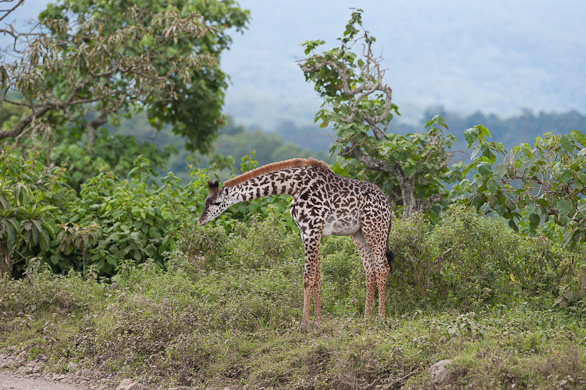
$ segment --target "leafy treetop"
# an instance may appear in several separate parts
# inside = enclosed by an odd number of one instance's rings
[[[153,0],[142,1],[139,8],[130,0],[115,1],[63,0],[49,6],[40,14],[38,27],[31,33],[19,33],[11,26],[0,31],[13,37],[17,60],[0,64],[1,88],[0,103],[27,107],[30,111],[10,129],[0,132],[0,138],[17,137],[55,128],[55,122],[64,123],[87,132],[89,147],[94,143],[95,130],[109,120],[115,122],[122,116],[128,116],[137,111],[146,109],[151,123],[159,129],[166,124],[171,124],[175,132],[187,138],[187,149],[208,151],[223,119],[221,113],[227,76],[219,69],[219,57],[232,41],[226,31],[232,27],[241,32],[248,20],[249,12],[240,9],[235,1],[207,1],[203,3],[179,0],[164,3]],[[22,99],[9,98],[8,91],[17,91]],[[88,112],[95,112],[92,120],[88,122]]]

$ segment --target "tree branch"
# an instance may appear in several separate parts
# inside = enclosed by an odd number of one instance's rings
[[[17,4],[12,7],[13,8],[9,8],[6,10],[0,10],[0,13],[4,13],[4,15],[0,16],[0,21],[1,21],[6,18],[9,14],[16,10],[16,8],[17,8],[24,3],[24,0],[18,0]],[[0,31],[4,32],[4,30],[0,30]]]
[[[4,131],[0,131],[0,139],[17,137],[25,130],[27,126],[31,123],[37,118],[41,116],[53,108],[54,107],[46,106],[41,108],[37,111],[35,111],[21,120],[13,129]]]
[[[367,168],[373,170],[389,172],[389,173],[396,174],[400,169],[396,164],[392,164],[388,161],[376,159],[372,157],[367,154],[358,146],[352,144],[351,146],[343,149],[340,153],[341,156],[355,158]]]

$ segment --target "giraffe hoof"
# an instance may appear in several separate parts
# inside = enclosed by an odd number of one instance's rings
[[[307,322],[302,322],[300,326],[300,332],[303,333],[307,333],[309,330],[309,323]]]

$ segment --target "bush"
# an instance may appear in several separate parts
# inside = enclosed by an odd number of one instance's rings
[[[461,206],[452,206],[444,219],[433,228],[422,214],[406,220],[395,220],[391,235],[390,244],[396,255],[397,268],[390,277],[393,294],[389,296],[391,306],[401,305],[404,311],[415,305],[426,304],[438,307],[450,307],[477,310],[486,305],[505,304],[515,300],[526,300],[538,293],[556,297],[564,283],[567,284],[583,275],[584,266],[568,267],[568,263],[577,264],[576,252],[572,253],[546,238],[527,238],[513,231],[501,219],[482,216],[474,211],[466,210]]]
[[[491,377],[494,384],[516,383],[543,389],[571,375],[578,384],[585,380],[583,359],[572,360],[572,350],[584,350],[583,303],[574,301],[552,307],[558,285],[579,280],[579,260],[546,241],[536,243],[500,230],[501,222],[458,208],[450,210],[444,224],[433,227],[422,218],[393,222],[397,263],[390,280],[388,320],[363,322],[364,272],[350,238],[330,236],[322,244],[322,293],[325,322],[308,335],[298,333],[303,301],[303,252],[300,239],[276,221],[257,221],[238,227],[238,233],[224,234],[217,227],[194,228],[194,234],[223,242],[223,249],[213,253],[222,269],[216,270],[206,246],[200,253],[199,269],[178,251],[168,255],[170,265],[166,270],[152,259],[140,264],[130,260],[120,262],[110,283],[103,283],[90,271],[84,282],[80,274],[52,275],[45,266],[19,280],[8,280],[0,284],[0,346],[21,346],[32,358],[40,353],[49,357],[50,369],[64,372],[67,361],[77,362],[81,367],[113,372],[122,377],[137,377],[144,383],[167,388],[181,386],[217,388],[242,386],[284,388],[349,388],[370,386],[436,388],[423,374],[432,363],[445,358],[455,358],[452,384],[471,383],[480,388]],[[521,269],[535,259],[537,265],[526,273],[561,259],[564,267],[552,268],[548,276],[536,281],[528,276],[511,278],[510,269]],[[471,285],[486,275],[493,277],[493,295],[465,297],[482,291]],[[509,255],[496,260],[508,248],[489,238],[495,231],[508,235]],[[250,253],[250,262],[243,265],[231,251],[246,245],[239,253]],[[414,277],[413,269],[422,265],[437,264],[441,265]],[[477,238],[474,248],[458,247],[457,239],[471,240]],[[423,275],[430,277],[422,296],[417,285]],[[576,362],[572,370],[562,369],[556,362]],[[496,256],[489,266],[481,264],[482,257]],[[443,281],[440,271],[449,264],[449,275]],[[282,243],[276,252],[264,246]],[[463,267],[475,267],[476,276]],[[454,247],[446,255],[445,247]]]
[[[304,253],[303,244],[299,236],[288,231],[287,225],[281,214],[275,213],[270,208],[266,219],[262,220],[256,216],[249,222],[249,226],[239,232],[241,234],[234,234],[228,245],[226,262],[231,267],[239,269],[243,272],[247,272],[264,268],[270,268],[279,267],[279,264],[294,259],[304,258]]]

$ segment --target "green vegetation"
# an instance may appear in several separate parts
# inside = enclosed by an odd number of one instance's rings
[[[219,388],[245,385],[251,388],[372,388],[378,385],[393,388],[535,388],[580,388],[586,384],[586,307],[581,300],[556,303],[561,293],[581,284],[586,272],[570,265],[577,258],[584,258],[584,251],[568,251],[547,239],[529,239],[504,227],[503,223],[457,207],[450,210],[446,219],[434,228],[421,217],[397,221],[391,241],[399,259],[390,278],[387,300],[388,320],[363,322],[364,276],[351,241],[340,236],[326,239],[322,248],[322,289],[325,323],[305,336],[297,331],[302,302],[303,247],[296,234],[288,229],[281,215],[270,211],[265,219],[236,224],[229,235],[219,225],[193,228],[183,234],[177,250],[168,254],[167,270],[152,260],[139,265],[127,261],[119,263],[111,284],[100,283],[92,273],[83,281],[79,272],[58,276],[43,268],[18,280],[6,280],[0,287],[0,347],[15,346],[28,352],[30,360],[40,353],[49,357],[49,367],[58,372],[67,372],[67,361],[137,379],[154,387],[189,386],[196,388]],[[431,383],[426,369],[440,359],[455,359],[447,382],[441,386]]]
[[[571,129],[586,131],[586,116],[574,110],[563,112],[542,112],[537,113],[527,110],[520,115],[515,115],[504,117],[492,113],[488,114],[479,111],[469,115],[463,115],[453,112],[447,111],[441,107],[427,109],[423,116],[422,126],[426,120],[438,114],[445,119],[451,129],[455,129],[459,141],[464,142],[463,131],[476,125],[481,124],[489,129],[493,137],[503,143],[506,149],[510,149],[522,142],[528,142],[542,136],[543,132],[550,132],[554,134],[565,134]]]
[[[400,208],[403,216],[408,217],[420,211],[426,211],[437,216],[446,207],[447,187],[461,176],[460,169],[464,166],[452,162],[453,153],[449,150],[456,139],[453,135],[444,133],[448,128],[443,118],[436,116],[425,124],[427,133],[385,134],[389,124],[398,111],[398,107],[391,102],[392,89],[383,82],[385,72],[373,52],[372,47],[376,39],[362,28],[362,10],[354,10],[342,36],[338,39],[341,43],[339,47],[316,54],[316,49],[326,43],[321,40],[303,42],[305,53],[312,55],[300,65],[308,82],[314,83],[314,88],[324,100],[322,107],[316,114],[316,121],[321,122],[320,126],[325,127],[332,123],[336,137],[329,150],[338,155],[334,169],[337,173],[355,176],[366,168],[364,175],[387,193],[394,208]],[[362,44],[362,55],[357,54],[355,47]]]
[[[542,139],[538,137],[532,148],[528,143],[522,143],[508,151],[504,149],[502,143],[485,141],[491,134],[484,126],[478,125],[464,132],[469,147],[477,142],[472,154],[473,163],[463,171],[476,170],[472,182],[464,178],[456,190],[468,193],[469,203],[478,209],[492,210],[507,219],[512,227],[517,229],[517,223],[524,224],[529,233],[534,233],[539,227],[550,236],[556,235],[565,244],[573,245],[586,240],[586,201],[583,197],[586,193],[586,136],[578,130],[572,130],[570,134],[558,136],[547,132]]]
[[[324,99],[324,108],[316,115],[324,127],[332,123],[337,137],[333,145],[336,172],[377,182],[393,200],[394,219],[389,243],[396,256],[387,291],[387,319],[364,322],[365,277],[352,241],[341,236],[323,239],[321,264],[324,325],[304,336],[298,332],[302,301],[303,245],[287,209],[289,198],[279,196],[238,204],[204,227],[196,226],[207,191],[206,180],[228,177],[235,168],[233,155],[240,160],[241,173],[276,159],[308,156],[312,153],[271,134],[245,131],[228,119],[216,144],[217,155],[205,158],[211,169],[190,168],[185,181],[171,173],[159,174],[172,152],[130,135],[113,134],[101,128],[104,113],[119,120],[159,82],[182,89],[181,74],[163,69],[128,100],[95,102],[90,89],[106,94],[135,84],[145,68],[103,79],[79,64],[83,49],[99,53],[108,38],[144,33],[143,48],[121,47],[114,62],[141,56],[141,48],[156,57],[164,45],[153,48],[149,31],[163,40],[161,20],[183,22],[175,31],[203,28],[195,42],[215,58],[230,41],[221,31],[212,37],[194,18],[191,2],[180,2],[182,14],[151,2],[155,15],[134,10],[117,30],[100,30],[98,23],[118,14],[106,4],[102,14],[92,7],[93,2],[64,0],[44,13],[43,20],[62,44],[69,39],[79,44],[57,56],[56,62],[28,63],[43,75],[53,75],[61,65],[81,68],[69,78],[38,78],[16,85],[4,66],[2,82],[17,89],[2,96],[0,138],[17,136],[17,142],[3,143],[0,149],[0,352],[25,352],[29,361],[43,353],[50,371],[67,372],[72,361],[82,367],[131,376],[154,387],[189,386],[195,388],[380,388],[569,389],[586,387],[586,318],[585,169],[586,137],[578,129],[561,136],[549,134],[506,151],[502,142],[487,141],[492,135],[485,126],[475,125],[462,134],[473,154],[471,163],[453,163],[452,136],[440,115],[425,122],[426,133],[386,134],[387,125],[397,111],[371,50],[374,38],[361,28],[361,11],[354,12],[337,49],[312,55],[303,65],[307,77]],[[210,87],[205,117],[204,136],[187,146],[205,153],[196,157],[203,162],[220,119],[215,111],[223,93]],[[177,124],[185,108],[184,103],[162,107],[149,99],[136,123]],[[240,29],[248,17],[234,3],[204,2],[215,27],[227,17]],[[453,359],[446,382],[432,383],[426,370],[440,359]],[[178,52],[195,43],[180,36],[164,53],[179,62],[203,58],[185,58]],[[76,89],[69,86],[89,71],[92,87]],[[66,14],[76,15],[80,30],[62,29]],[[364,59],[349,50],[357,41],[365,44]],[[69,106],[48,102],[49,97],[83,102]],[[85,47],[84,33],[100,35]],[[323,42],[306,42],[308,54]],[[214,85],[224,85],[223,74],[217,72]],[[96,129],[93,142],[88,138],[87,127]],[[176,91],[158,90],[170,99]],[[173,137],[185,136],[180,124]],[[42,104],[31,114],[29,105]]]
[[[2,54],[0,66],[0,104],[25,108],[24,112],[8,129],[0,130],[0,138],[18,138],[27,133],[36,139],[75,134],[78,138],[85,134],[88,150],[92,147],[96,138],[95,130],[108,122],[114,123],[137,112],[146,112],[151,125],[160,130],[165,124],[172,126],[173,132],[184,137],[187,149],[208,152],[224,119],[221,113],[228,76],[219,68],[219,56],[231,44],[230,30],[243,31],[248,21],[249,13],[232,0],[198,2],[179,0],[165,2],[146,0],[137,5],[133,1],[101,2],[82,0],[62,0],[50,5],[39,15],[39,29],[23,33],[9,26],[0,32],[14,40],[12,58]],[[16,5],[3,10],[5,18]],[[10,92],[18,92],[17,96],[10,96]]]

